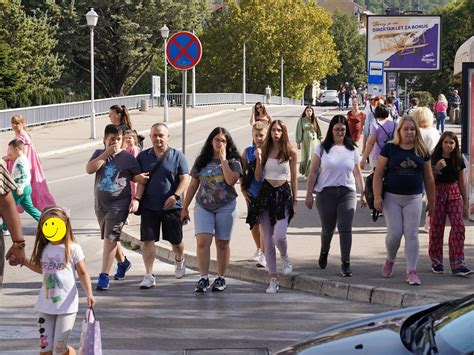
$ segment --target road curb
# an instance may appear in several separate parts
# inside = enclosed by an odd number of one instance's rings
[[[359,284],[353,284],[337,281],[333,281],[318,277],[295,272],[288,275],[278,274],[279,283],[281,287],[310,293],[320,296],[324,296],[358,302],[376,304],[393,307],[401,308],[448,300],[450,297],[435,296],[418,292],[410,292],[402,290]],[[230,261],[226,275],[230,277],[246,281],[258,282],[267,285],[270,280],[269,275],[266,269],[257,267],[252,263],[244,261]],[[174,263],[174,255],[169,245],[155,245],[155,251],[158,258],[165,262]],[[140,248],[141,242],[124,228],[122,231],[121,241],[135,251]],[[196,254],[185,251],[186,267],[195,270],[197,269],[197,259]],[[212,259],[210,265],[210,272],[216,273],[216,260]]]

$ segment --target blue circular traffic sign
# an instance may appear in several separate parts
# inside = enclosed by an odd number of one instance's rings
[[[200,61],[202,53],[202,46],[200,41],[193,33],[184,31],[173,34],[168,41],[166,48],[166,53],[168,61],[173,67],[179,70],[187,70],[193,68]]]

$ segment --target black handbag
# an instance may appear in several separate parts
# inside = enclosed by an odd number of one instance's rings
[[[147,184],[146,184],[142,194],[142,199],[145,194],[147,186],[155,172],[159,169],[170,150],[170,148],[168,148],[158,160],[152,169],[149,173],[149,178]],[[138,216],[142,214],[142,204],[140,200],[139,205],[137,210],[133,213]]]

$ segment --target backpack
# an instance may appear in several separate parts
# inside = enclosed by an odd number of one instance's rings
[[[372,219],[375,223],[380,215],[380,211],[376,210],[374,204],[374,196],[373,185],[374,171],[365,178],[365,187],[364,194],[368,207],[368,208],[372,210]],[[386,178],[388,161],[386,166],[382,180],[382,199],[385,189],[386,191],[386,185],[387,183]],[[390,148],[389,150],[389,157],[390,155]],[[391,148],[391,146],[388,147]]]
[[[390,133],[388,133],[382,125],[377,121],[377,125],[379,125],[382,129],[387,137],[387,138],[384,142],[382,146],[378,143],[378,140],[375,141],[381,150],[385,144],[389,141],[393,139],[395,130],[396,128],[396,124],[394,123],[393,131]],[[378,135],[377,133],[377,137],[378,139]]]
[[[255,178],[256,159],[251,160],[250,157],[250,151],[251,151],[250,147],[245,150],[246,162],[247,160],[247,162],[245,170],[243,173],[241,185],[244,189],[248,189]]]

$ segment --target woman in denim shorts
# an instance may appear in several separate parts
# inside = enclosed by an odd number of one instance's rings
[[[200,154],[197,158],[191,171],[192,180],[188,188],[180,216],[183,221],[189,220],[189,205],[196,194],[196,201],[194,214],[195,220],[195,233],[197,241],[197,254],[200,276],[195,288],[195,292],[204,293],[210,288],[208,275],[210,260],[210,247],[212,243],[212,239],[215,235],[217,258],[217,268],[218,276],[212,285],[212,291],[224,291],[226,287],[224,278],[230,255],[229,247],[231,234],[236,214],[236,203],[237,193],[234,186],[242,174],[241,157],[229,133],[225,128],[217,127],[209,135]]]

